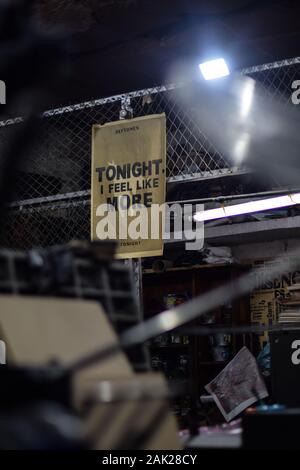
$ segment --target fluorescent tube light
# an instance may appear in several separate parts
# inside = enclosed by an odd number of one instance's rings
[[[235,216],[269,210],[296,205],[296,204],[300,204],[300,193],[295,193],[290,195],[286,195],[270,198],[263,199],[239,204],[231,205],[196,213],[194,216],[194,221],[206,221]]]

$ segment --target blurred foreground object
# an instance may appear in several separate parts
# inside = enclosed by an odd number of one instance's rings
[[[138,448],[159,449],[180,448],[175,419],[169,412],[167,399],[169,392],[163,378],[155,374],[136,374],[121,347],[111,322],[118,324],[119,316],[127,328],[138,321],[134,290],[131,284],[129,268],[122,263],[113,261],[114,244],[104,243],[73,242],[65,247],[53,247],[48,250],[32,250],[29,254],[4,250],[0,254],[0,268],[2,275],[0,302],[0,336],[6,344],[7,365],[0,366],[0,376],[3,386],[0,390],[0,414],[3,432],[7,429],[7,438],[0,442],[0,448],[51,449],[89,448],[104,449],[134,449]],[[70,364],[80,364],[81,358],[91,357],[100,349],[114,349],[113,354],[80,367],[70,367]],[[146,360],[142,347],[130,357],[144,364]],[[22,429],[27,429],[27,438],[22,435]],[[47,422],[52,419],[50,428]]]
[[[129,268],[121,262],[113,260],[116,247],[115,242],[101,242],[73,241],[63,246],[56,246],[46,249],[34,249],[27,252],[0,250],[0,294],[30,295],[44,297],[55,297],[74,298],[90,300],[96,300],[101,303],[108,317],[118,333],[138,323],[140,320],[133,277]],[[148,369],[144,346],[138,346],[128,351],[128,355],[135,368],[142,371]],[[22,298],[22,302],[26,302],[28,298]]]
[[[245,414],[242,421],[243,425],[243,447],[247,450],[251,449],[256,450],[299,450],[299,438],[298,434],[300,415],[300,408],[282,409],[278,406],[278,410],[261,410],[259,409],[253,412]]]
[[[84,430],[80,419],[63,407],[50,401],[51,402],[37,402],[32,405],[17,407],[13,410],[8,411],[4,410],[0,413],[0,450],[82,450],[87,449],[87,444],[85,439]]]
[[[7,94],[6,105],[0,105],[0,115],[4,120],[1,124],[13,116],[26,116],[26,118],[17,118],[11,136],[2,144],[0,164],[1,168],[0,177],[0,232],[5,230],[4,219],[14,192],[17,174],[41,137],[44,122],[38,117],[53,98],[53,94],[62,89],[69,74],[69,56],[65,49],[65,35],[61,33],[47,34],[38,28],[33,19],[33,2],[29,0],[1,0],[0,5],[0,79],[5,81]],[[21,70],[27,72],[21,74]]]
[[[300,355],[300,338],[299,323],[295,323],[288,326],[287,330],[270,333],[271,370],[271,379],[273,395],[277,403],[283,404],[289,407],[300,407],[300,377],[299,373]]]

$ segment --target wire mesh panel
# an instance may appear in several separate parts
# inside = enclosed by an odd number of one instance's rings
[[[17,201],[52,196],[90,189],[91,128],[94,123],[102,124],[118,120],[122,102],[121,98],[115,101],[105,100],[103,104],[97,104],[80,108],[72,107],[61,110],[45,113],[39,142],[16,176],[15,193],[14,198]],[[179,107],[172,98],[173,90],[162,91],[150,90],[143,95],[132,94],[130,105],[133,110],[134,117],[165,112],[167,117],[167,177],[169,181],[211,176],[228,170],[229,164],[218,152],[205,136],[188,111]],[[3,126],[0,132],[0,144],[6,142],[14,130],[15,125]]]
[[[292,85],[296,80],[300,80],[300,58],[295,58],[249,68],[242,71],[242,74],[252,77],[262,85],[267,97],[271,100],[275,100],[285,106],[294,105],[292,99],[292,95],[295,90]]]
[[[26,249],[36,246],[47,246],[67,242],[73,238],[88,239],[90,235],[90,188],[91,154],[91,128],[94,123],[101,124],[118,120],[122,110],[129,116],[135,117],[165,112],[167,119],[167,178],[168,182],[209,178],[238,173],[238,169],[230,167],[229,163],[206,137],[188,110],[179,106],[173,98],[176,86],[158,87],[45,112],[43,116],[39,139],[29,157],[16,174],[13,202],[6,224],[5,234],[1,241],[3,245],[18,249]],[[290,60],[250,68],[241,72],[252,77],[262,84],[269,98],[279,100],[285,105],[291,105],[292,83],[300,77],[300,57]],[[13,134],[21,118],[0,122],[0,164],[3,147]]]
[[[149,93],[141,97],[131,99],[131,105],[133,110],[134,116],[141,116],[159,113],[166,113],[167,123],[167,178],[169,182],[174,181],[179,181],[216,175],[228,170],[229,164],[222,156],[201,130],[199,126],[187,109],[181,108],[172,96],[177,90],[169,90],[164,92],[153,94]]]
[[[105,123],[119,118],[120,103],[113,102],[105,105],[64,112],[55,111],[49,114],[45,113],[42,120],[38,142],[32,150],[30,155],[23,164],[17,175],[14,198],[16,201],[54,196],[89,189],[90,185],[91,126],[95,123]],[[0,142],[5,142],[13,133],[14,128],[19,124],[14,124],[0,128]]]
[[[1,245],[14,249],[29,249],[33,247],[44,247],[67,243],[72,239],[86,240],[90,240],[90,205],[89,200],[82,200],[76,202],[72,201],[53,204],[43,204],[32,207],[20,207],[9,211],[2,236]]]

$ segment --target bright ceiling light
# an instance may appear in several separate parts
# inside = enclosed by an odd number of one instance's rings
[[[292,200],[295,204],[300,204],[300,193],[293,193],[295,194],[291,194],[290,196]]]
[[[235,216],[269,210],[279,208],[291,206],[295,205],[300,203],[300,193],[293,194],[281,196],[243,203],[209,210],[196,213],[194,216],[194,221],[206,221]]]
[[[224,59],[220,57],[220,59],[211,60],[200,64],[199,65],[200,70],[205,80],[210,80],[226,76],[228,76],[230,73],[229,69]]]
[[[226,217],[223,206],[222,208],[213,209],[205,211],[199,212],[197,212],[194,216],[194,220],[199,222],[204,221],[213,220],[222,218]]]

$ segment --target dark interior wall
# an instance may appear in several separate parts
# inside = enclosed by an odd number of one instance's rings
[[[51,106],[57,106],[116,94],[168,82],[171,78],[173,69],[184,64],[188,73],[197,69],[197,65],[201,60],[217,55],[225,55],[234,70],[235,69],[299,55],[300,5],[297,0],[209,0],[165,0],[161,2],[150,0],[79,0],[75,2],[68,0],[36,0],[36,19],[40,27],[46,31],[63,30],[67,35],[63,38],[69,61],[70,73],[61,86],[52,90]]]

